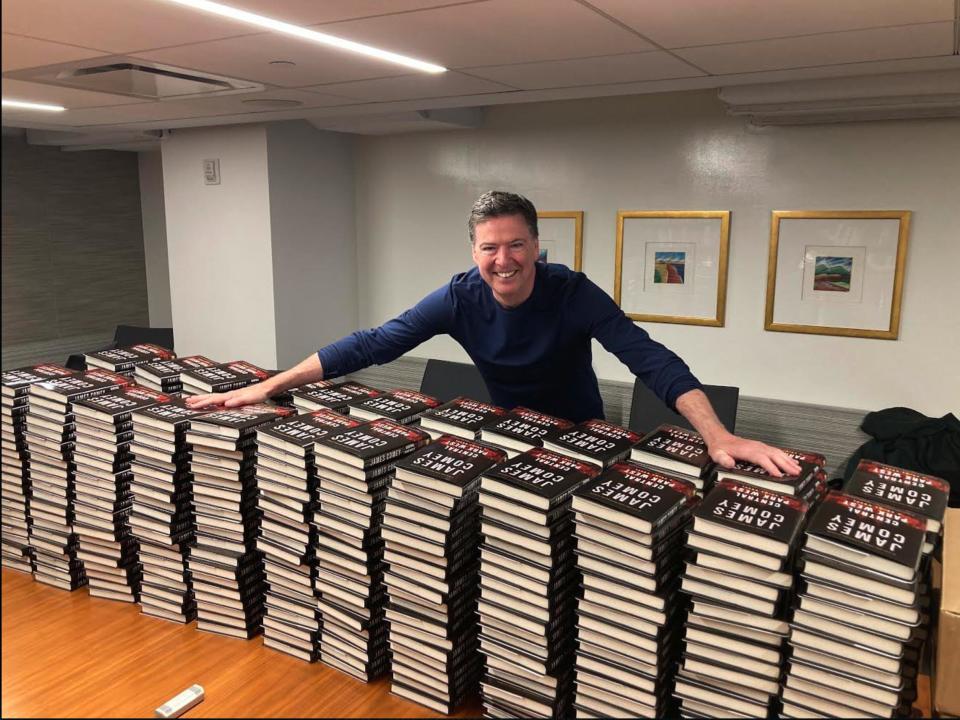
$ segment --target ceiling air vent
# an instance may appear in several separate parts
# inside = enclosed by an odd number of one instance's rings
[[[187,70],[169,66],[122,58],[111,58],[107,64],[71,63],[7,73],[7,77],[104,93],[137,97],[154,100],[180,99],[227,94],[242,93],[263,90],[263,86],[257,83]]]

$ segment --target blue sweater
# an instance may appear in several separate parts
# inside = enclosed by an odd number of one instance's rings
[[[592,367],[591,337],[616,356],[672,409],[678,396],[702,386],[679,356],[655,341],[623,313],[610,297],[584,275],[562,265],[537,263],[534,289],[530,297],[518,307],[507,309],[498,304],[476,268],[453,277],[449,283],[425,297],[417,305],[377,328],[356,332],[317,351],[326,378],[334,378],[372,365],[390,362],[435,335],[449,334],[465,349],[484,378],[493,402],[508,409],[520,405],[574,421],[604,417],[597,379]]]

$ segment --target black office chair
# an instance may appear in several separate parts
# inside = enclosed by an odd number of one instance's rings
[[[117,325],[113,342],[105,347],[87,351],[88,352],[125,347],[141,343],[151,343],[170,350],[174,350],[174,337],[172,328],[156,328],[125,325]],[[87,369],[84,353],[74,353],[69,356],[65,364],[67,368],[80,371]]]
[[[436,398],[442,402],[447,402],[459,396],[463,396],[480,401],[490,403],[491,399],[486,385],[477,368],[472,364],[430,359],[427,363],[420,386],[420,392]]]
[[[692,425],[683,417],[669,409],[643,382],[637,379],[634,384],[628,426],[633,431],[643,433],[650,432],[658,426],[667,423],[691,429]],[[739,388],[731,386],[704,385],[703,389],[721,422],[731,433],[735,432],[736,419],[739,395]]]

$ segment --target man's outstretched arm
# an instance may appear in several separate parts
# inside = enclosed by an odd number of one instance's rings
[[[697,389],[682,394],[676,400],[676,410],[689,421],[705,440],[711,458],[722,467],[732,468],[737,460],[743,460],[759,465],[776,478],[783,474],[794,475],[800,473],[800,465],[781,450],[758,441],[742,438],[729,432],[718,419],[704,391]]]
[[[222,404],[226,407],[238,407],[267,401],[271,397],[291,388],[323,379],[323,368],[317,354],[313,353],[294,367],[279,373],[259,383],[225,393],[215,393],[198,395],[187,398],[186,403],[189,407],[196,409]]]

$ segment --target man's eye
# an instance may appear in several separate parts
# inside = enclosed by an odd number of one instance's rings
[[[525,245],[522,241],[518,241],[511,244],[511,249],[515,251],[522,250],[525,246]]]

